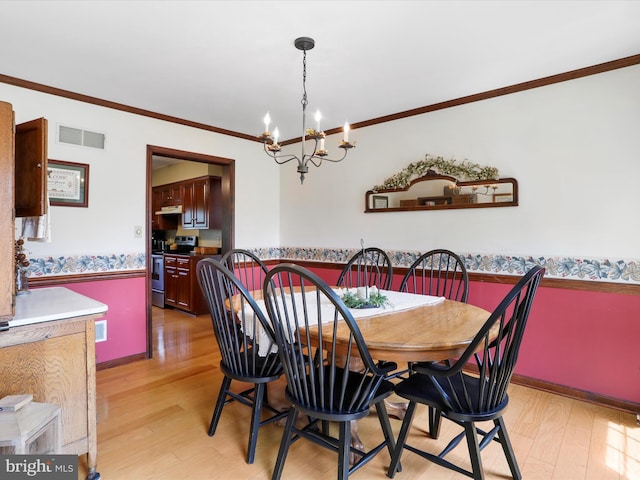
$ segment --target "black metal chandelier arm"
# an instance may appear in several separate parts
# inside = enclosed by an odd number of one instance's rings
[[[267,143],[265,141],[264,146],[264,151],[278,164],[283,164],[295,159],[300,163],[298,157],[292,154],[284,155],[278,155],[279,149],[274,151],[269,150]]]
[[[326,156],[320,156],[316,155],[308,156],[308,161],[310,162],[315,166],[319,168],[323,161],[337,163],[341,161],[346,157],[347,153],[347,149],[344,149],[344,151],[342,157],[333,159]],[[317,160],[317,162],[315,161],[313,160]]]
[[[297,160],[299,164],[300,163],[299,158],[295,155],[287,155],[279,156],[271,154],[270,155],[274,160],[277,164],[281,165],[287,163],[292,160]]]

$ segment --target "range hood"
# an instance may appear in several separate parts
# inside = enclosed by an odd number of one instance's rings
[[[161,210],[155,212],[156,215],[170,215],[181,214],[183,213],[181,204],[176,206],[166,206],[161,208]]]

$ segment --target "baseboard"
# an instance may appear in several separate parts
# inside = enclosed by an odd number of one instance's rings
[[[609,397],[594,393],[573,388],[534,378],[516,374],[512,374],[511,383],[543,391],[573,399],[583,401],[597,405],[630,413],[634,415],[638,415],[640,420],[640,403]],[[473,374],[477,374],[478,370],[475,365],[469,364],[464,367],[464,371]]]
[[[640,403],[633,402],[609,397],[594,393],[572,388],[565,386],[525,376],[514,374],[511,379],[512,383],[540,390],[574,399],[581,400],[590,403],[630,413],[636,415],[640,414]]]
[[[138,361],[147,359],[147,356],[145,352],[125,357],[118,358],[113,360],[102,362],[96,364],[96,370],[102,370],[126,364]]]

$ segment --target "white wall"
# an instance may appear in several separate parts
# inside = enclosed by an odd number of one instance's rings
[[[17,124],[44,116],[49,122],[48,158],[90,164],[89,208],[65,207],[50,207],[52,243],[27,242],[31,257],[144,252],[146,239],[134,238],[134,225],[145,226],[146,210],[146,146],[153,145],[235,159],[236,175],[235,221],[236,245],[244,247],[275,246],[279,245],[279,167],[265,159],[261,144],[171,123],[45,94],[0,83],[0,99],[13,105]],[[56,135],[58,124],[106,133],[106,149],[102,150],[58,143]],[[15,224],[19,230],[21,222],[18,218]]]
[[[50,256],[144,251],[144,239],[134,239],[133,228],[145,222],[146,144],[150,144],[236,159],[236,247],[279,247],[357,248],[361,237],[368,244],[392,250],[423,250],[444,246],[459,252],[518,255],[637,259],[640,230],[639,202],[636,186],[640,173],[640,65],[352,131],[350,138],[358,143],[342,163],[313,166],[301,186],[293,163],[278,166],[264,155],[261,144],[1,84],[0,99],[13,104],[17,123],[43,116],[49,120],[49,158],[90,164],[89,208],[51,207],[53,238],[52,244],[28,243],[32,256]],[[414,161],[422,160],[427,153],[498,167],[502,177],[516,177],[520,188],[520,207],[504,208],[364,214],[364,192]],[[55,131],[60,124],[106,133],[107,149],[103,151],[57,143]],[[327,149],[336,153],[337,135],[326,139]],[[299,144],[288,148],[298,152]]]
[[[284,246],[357,248],[361,237],[367,244],[389,249],[425,251],[430,248],[445,247],[456,251],[494,254],[621,258],[639,259],[640,224],[638,186],[640,169],[640,65],[352,131],[350,138],[357,142],[357,146],[342,163],[312,167],[302,187],[292,165],[281,168],[282,214],[281,242]],[[426,153],[498,167],[502,177],[515,177],[518,181],[520,206],[507,208],[363,214],[365,192],[415,161],[422,160]],[[336,151],[337,138],[327,138],[327,148]]]

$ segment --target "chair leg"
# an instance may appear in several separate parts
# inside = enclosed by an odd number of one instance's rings
[[[441,423],[441,411],[429,406],[428,409],[428,418],[429,434],[432,439],[437,439],[439,435],[439,431]]]
[[[409,430],[410,429],[417,405],[415,402],[409,402],[401,427],[392,456],[390,466],[387,472],[387,476],[390,478],[394,478],[396,472],[399,471],[400,461],[401,457]]]
[[[521,480],[522,476],[518,466],[514,451],[505,425],[503,417],[500,417],[494,420],[494,424],[499,427],[498,436],[510,468],[511,473],[514,480]]]
[[[349,475],[350,459],[351,435],[351,421],[339,422],[339,437],[338,460],[338,474],[337,476],[338,480],[347,480]]]
[[[252,408],[252,413],[248,443],[247,460],[247,464],[252,464],[254,460],[258,434],[261,418],[262,404],[265,393],[265,383],[259,383],[254,385],[254,400]]]
[[[384,401],[383,401],[376,404],[375,405],[378,416],[385,439],[390,456],[391,458],[394,452],[395,446],[394,436],[392,431],[390,422],[389,418]]]
[[[478,440],[476,432],[475,423],[469,422],[464,424],[465,431],[468,447],[474,480],[484,480],[484,475]]]
[[[291,436],[293,428],[297,419],[298,413],[293,407],[289,411],[283,433],[279,449],[277,458],[272,476],[272,480],[279,480],[281,477],[284,465],[292,439]]]
[[[222,411],[225,404],[226,399],[232,379],[229,377],[225,376],[222,383],[212,417],[208,432],[208,436],[213,436],[215,433]]]

